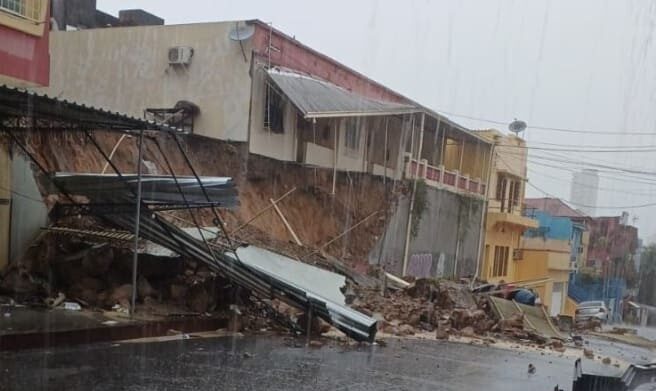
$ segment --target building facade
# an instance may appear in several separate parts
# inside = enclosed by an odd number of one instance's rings
[[[339,172],[363,173],[391,180],[406,179],[420,181],[427,186],[427,204],[416,235],[407,235],[412,225],[410,212],[415,193],[402,196],[388,232],[372,252],[369,262],[387,264],[395,273],[402,273],[429,254],[434,266],[442,260],[446,274],[473,275],[476,269],[484,198],[486,194],[492,143],[479,135],[322,54],[267,24],[255,20],[179,25],[120,27],[55,32],[51,34],[52,72],[58,76],[47,90],[47,94],[165,123],[195,135],[246,144],[250,153],[282,161],[330,170],[333,178],[333,193]]]
[[[572,177],[570,200],[585,214],[592,217],[596,215],[596,210],[598,193],[599,177],[598,171],[593,169],[584,169],[574,173]]]
[[[524,140],[514,135],[505,135],[495,130],[476,132],[494,143],[494,149],[489,186],[487,211],[486,215],[484,247],[479,275],[483,279],[493,283],[503,282],[510,283],[518,281],[518,269],[522,255],[520,247],[523,232],[527,229],[537,227],[537,221],[523,216],[522,214],[526,177],[527,152]]]
[[[27,88],[48,85],[50,72],[49,53],[49,2],[45,0],[13,0],[15,1],[0,1],[0,85],[7,85],[13,87]],[[8,140],[0,133],[0,271],[3,271],[8,263],[10,255],[12,208],[19,200],[12,186],[12,166]]]

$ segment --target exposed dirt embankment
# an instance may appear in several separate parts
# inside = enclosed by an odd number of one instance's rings
[[[339,173],[334,196],[332,193],[332,170],[306,167],[290,162],[283,162],[248,153],[246,144],[225,142],[194,136],[181,136],[180,140],[198,174],[205,176],[231,176],[238,186],[240,206],[233,210],[221,212],[231,231],[270,204],[269,199],[276,199],[294,187],[296,191],[280,203],[280,208],[303,244],[307,247],[309,252],[327,242],[374,212],[379,212],[349,233],[326,248],[326,252],[361,270],[366,269],[366,257],[384,228],[386,216],[394,200],[391,181],[384,185],[382,179],[363,174]],[[104,159],[82,132],[53,133],[30,134],[27,142],[40,163],[50,171],[101,172],[106,164]],[[148,139],[144,147],[144,160],[150,173],[170,174],[164,156],[168,159],[176,175],[191,175],[192,173],[172,137],[167,135],[159,135]],[[260,242],[268,242],[275,247],[276,243],[292,241],[292,237],[274,211],[270,210],[255,220],[250,228],[242,233],[242,237],[252,237]],[[112,160],[123,173],[135,173],[137,150],[136,138],[126,137],[117,148]],[[120,134],[96,131],[94,136],[105,153],[109,154],[121,138]],[[211,224],[211,216],[207,212],[203,217],[204,224]],[[190,220],[188,213],[178,212],[179,216]],[[112,167],[108,167],[106,173],[113,173]]]

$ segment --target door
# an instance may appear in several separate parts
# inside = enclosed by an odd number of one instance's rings
[[[563,300],[563,291],[564,291],[562,282],[556,283],[554,282],[553,284],[551,301],[550,314],[553,317],[558,316],[561,312]]]

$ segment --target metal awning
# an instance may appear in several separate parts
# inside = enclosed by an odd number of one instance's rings
[[[349,91],[331,83],[305,75],[276,68],[268,70],[270,80],[293,104],[303,115],[306,119],[313,118],[346,117],[377,116],[407,114],[419,112],[418,108],[410,105],[374,100]]]
[[[90,130],[97,129],[122,131],[149,130],[178,131],[175,127],[146,120],[125,114],[114,112],[33,92],[0,84],[0,126],[6,130],[21,128],[52,130],[59,129],[65,130],[84,129]]]

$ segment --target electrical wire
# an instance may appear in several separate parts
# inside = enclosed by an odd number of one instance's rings
[[[600,131],[576,129],[571,128],[555,127],[540,125],[530,125],[527,129],[536,130],[542,130],[560,132],[580,134],[611,135],[621,135],[625,136],[630,135],[638,135],[645,136],[643,135],[656,136],[656,132],[652,132],[631,130],[616,130]],[[510,122],[477,117],[468,115],[439,110],[435,110],[442,115],[468,119],[483,122],[499,125],[507,126]]]
[[[581,208],[581,207],[586,208],[609,209],[620,209],[618,210],[635,209],[656,206],[656,202],[635,205],[617,206],[596,206],[582,204],[570,201],[562,197],[558,197],[538,187],[531,182],[527,181],[526,183],[533,188],[538,191],[549,197],[561,199],[567,203],[575,206]],[[509,170],[512,170],[511,166],[497,153],[496,156]]]
[[[552,175],[547,174],[529,167],[528,170],[532,172],[537,175],[564,183],[571,184],[591,189],[602,191],[612,192],[630,195],[643,196],[656,196],[656,189],[652,192],[640,192],[634,189],[627,190],[623,189],[600,187],[587,185],[587,184],[574,181],[570,181],[561,177],[557,177]],[[656,185],[656,182],[653,184]]]
[[[536,190],[552,198],[557,198],[562,200],[572,205],[579,207],[589,208],[606,209],[618,209],[622,210],[629,209],[635,209],[656,206],[656,202],[635,205],[617,206],[595,206],[576,203],[561,197],[558,197],[543,190],[538,187],[530,182],[527,182],[528,185],[532,187]]]

